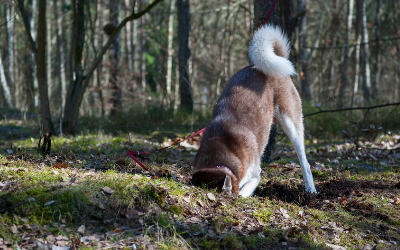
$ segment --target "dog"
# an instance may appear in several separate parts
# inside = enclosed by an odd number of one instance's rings
[[[316,193],[310,166],[306,157],[304,143],[304,131],[301,99],[290,76],[296,74],[294,67],[288,59],[290,51],[290,45],[288,39],[278,26],[265,25],[256,31],[250,44],[249,49],[250,65],[240,70],[230,79],[215,106],[212,117],[202,137],[198,151],[196,155],[193,168],[192,183],[197,186],[205,186],[229,193],[233,193],[246,197],[251,196],[260,182],[261,165],[261,157],[267,144],[271,125],[274,118],[279,122],[293,144],[301,165],[306,191]]]

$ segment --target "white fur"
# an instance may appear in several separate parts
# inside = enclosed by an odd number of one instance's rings
[[[280,124],[282,125],[283,129],[290,139],[295,149],[297,155],[300,161],[301,168],[305,184],[305,188],[307,192],[313,193],[317,193],[314,185],[313,178],[310,168],[309,164],[306,157],[304,145],[304,135],[302,121],[299,121],[296,123],[286,115],[275,111],[275,114]]]
[[[249,51],[250,60],[253,65],[267,75],[272,76],[287,76],[296,74],[293,64],[288,60],[288,58],[290,51],[290,45],[288,39],[279,27],[275,27],[270,25],[265,25],[256,31],[250,44]],[[279,46],[281,51],[285,53],[284,57],[276,55],[275,51],[274,46]]]

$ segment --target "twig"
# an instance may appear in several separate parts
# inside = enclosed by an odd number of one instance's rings
[[[339,109],[329,110],[325,110],[319,109],[319,111],[317,112],[312,113],[308,114],[305,114],[303,117],[313,116],[314,115],[322,113],[331,112],[331,113],[336,112],[346,111],[353,110],[367,110],[384,107],[391,106],[396,106],[400,105],[400,102],[396,102],[398,103],[390,103],[379,105],[372,106],[368,107],[352,107]]]

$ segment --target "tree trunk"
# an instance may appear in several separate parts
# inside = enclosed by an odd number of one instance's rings
[[[46,28],[46,0],[39,0],[39,6],[37,37],[37,53],[36,58],[37,72],[37,76],[39,88],[40,110],[41,117],[43,129],[44,133],[54,132],[54,128],[50,113],[48,93],[46,66]]]
[[[374,56],[372,71],[372,91],[374,94],[373,98],[376,99],[378,96],[378,87],[377,89],[378,83],[379,60],[380,52],[380,43],[378,40],[380,36],[381,13],[381,6],[382,0],[377,0],[376,3],[376,12],[374,26],[374,34],[375,38],[374,51],[375,55]]]
[[[110,101],[111,105],[110,116],[115,116],[117,112],[121,107],[121,94],[120,83],[119,70],[120,72],[119,62],[121,54],[120,50],[120,46],[121,42],[120,33],[118,33],[116,39],[111,45],[109,50],[110,62],[110,78],[111,96]],[[113,0],[109,2],[109,8],[110,12],[109,21],[112,27],[116,27],[119,22],[119,0]]]
[[[348,4],[347,23],[346,44],[344,55],[342,73],[342,79],[339,92],[339,106],[342,107],[344,106],[345,98],[345,93],[347,85],[347,74],[348,64],[349,54],[350,38],[352,25],[353,7],[354,2],[353,0],[349,0]]]
[[[173,43],[174,21],[174,15],[176,0],[171,0],[170,8],[170,12],[168,24],[168,46],[167,44],[168,49],[167,54],[168,54],[167,63],[166,85],[166,92],[168,103],[170,103],[171,97],[171,93],[172,73],[172,63],[173,51],[172,47]]]
[[[125,41],[125,49],[126,47],[125,56],[125,60],[128,66],[129,80],[132,80],[133,70],[133,62],[132,45],[131,47],[132,41],[132,22],[128,24],[127,24],[126,28]],[[131,4],[131,0],[125,0],[125,16],[128,16],[129,14],[129,8]]]
[[[299,24],[299,37],[300,49],[299,58],[301,66],[300,79],[301,77],[301,94],[303,98],[308,101],[312,100],[311,92],[308,81],[309,80],[308,67],[308,61],[307,40],[307,20],[306,18],[307,0],[298,0],[298,7],[299,13],[302,13],[300,17]]]
[[[179,45],[179,52],[178,56],[179,62],[179,82],[180,104],[180,109],[192,112],[193,108],[193,101],[190,84],[188,70],[188,60],[190,56],[190,52],[188,44],[189,42],[190,20],[189,5],[189,0],[177,0],[178,14],[178,23]]]
[[[100,63],[96,69],[95,80],[96,87],[96,91],[100,107],[101,117],[103,117],[104,119],[105,113],[105,103],[102,90],[103,89],[102,82],[101,84],[103,77],[103,65]],[[103,7],[102,9],[103,2],[102,0],[98,0],[97,5],[97,13],[98,17],[95,24],[95,29],[96,31],[100,31],[102,29],[103,25]],[[103,34],[98,32],[94,42],[94,48],[97,52],[97,48],[102,46],[103,42]]]
[[[262,26],[264,22],[267,15],[273,6],[274,0],[255,0],[254,5],[253,33]],[[261,161],[268,164],[273,161],[271,158],[273,149],[274,149],[277,133],[277,124],[273,123],[271,126],[268,143],[264,150],[264,151]],[[280,13],[279,7],[277,4],[268,20],[266,20],[266,24],[278,25],[279,26],[281,22],[279,13]]]
[[[13,48],[14,40],[14,17],[11,16],[14,12],[14,3],[15,2],[11,1],[10,2],[6,2],[5,6],[6,12],[7,27],[6,31],[7,37],[7,45],[6,43],[7,52],[4,64],[5,68],[6,77],[8,78],[8,82],[10,86],[13,86],[14,80],[13,76],[14,76],[13,72],[14,66],[13,68],[14,56],[14,46]]]
[[[363,86],[364,102],[368,103],[370,101],[371,81],[370,73],[369,56],[369,49],[368,40],[369,40],[367,27],[366,14],[366,0],[362,0],[362,29],[363,51],[362,55],[363,75]]]
[[[141,88],[142,92],[146,92],[146,60],[145,56],[146,52],[146,22],[145,15],[143,15],[140,19],[140,57],[140,68],[141,84]],[[145,0],[141,0],[141,7],[142,9],[145,5]]]
[[[76,130],[76,124],[79,111],[79,108],[81,101],[79,98],[80,92],[85,90],[82,89],[83,73],[81,62],[82,61],[85,30],[84,29],[84,0],[72,0],[73,20],[73,25],[71,38],[70,57],[70,82],[66,98],[66,102],[64,107],[63,128],[65,128],[65,132],[68,134],[74,134]]]
[[[58,1],[54,0],[53,3],[55,22],[54,22],[56,33],[55,31],[56,39],[56,50],[58,55],[59,60],[58,64],[59,70],[58,68],[59,73],[57,77],[60,79],[60,87],[61,91],[60,94],[60,99],[59,119],[62,119],[64,112],[64,108],[67,91],[67,78],[66,73],[67,75],[66,64],[66,55],[64,39],[62,38],[63,34],[62,23],[62,17],[59,16],[59,12]],[[60,134],[62,134],[62,129],[60,126]]]
[[[8,108],[14,108],[14,104],[11,97],[11,92],[9,86],[6,79],[4,67],[1,54],[0,55],[0,80],[3,91],[3,94],[6,100],[6,101]]]

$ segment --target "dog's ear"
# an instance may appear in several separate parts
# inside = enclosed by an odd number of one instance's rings
[[[228,195],[232,194],[232,180],[230,176],[228,175],[226,175],[222,189],[223,192],[228,194]]]

